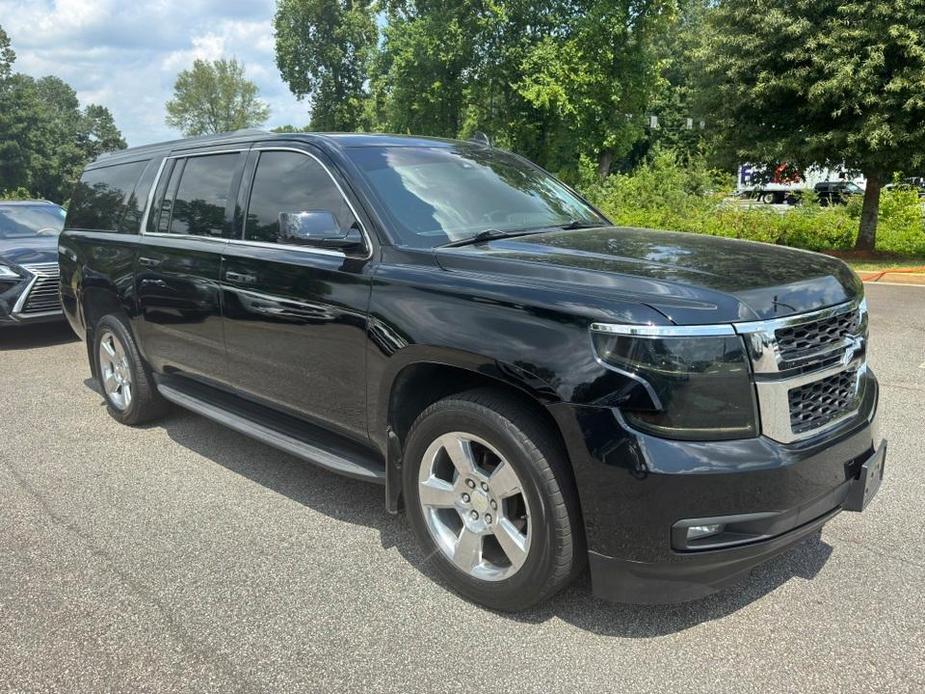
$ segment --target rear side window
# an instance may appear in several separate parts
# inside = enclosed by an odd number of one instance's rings
[[[246,220],[244,239],[254,241],[279,243],[279,216],[281,212],[327,211],[333,213],[342,228],[346,229],[356,225],[357,221],[345,199],[331,177],[315,159],[304,154],[288,151],[265,151],[260,154],[253,182]]]
[[[191,157],[174,164],[161,211],[157,228],[160,233],[214,237],[228,237],[231,231],[229,203],[233,198],[233,186],[240,154],[232,153]]]
[[[138,233],[148,200],[149,194],[162,159],[158,158],[150,161],[145,168],[143,172],[127,202],[125,215],[120,226],[120,231],[131,233]]]
[[[142,173],[148,162],[140,161],[84,171],[73,195],[65,224],[68,228],[119,232],[128,202]]]

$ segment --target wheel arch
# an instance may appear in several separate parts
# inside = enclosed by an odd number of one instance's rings
[[[494,363],[488,364],[468,357],[453,360],[445,353],[438,359],[434,355],[402,364],[384,386],[380,395],[380,431],[385,431],[387,439],[386,474],[386,504],[388,512],[397,513],[401,504],[401,469],[407,434],[418,415],[435,402],[451,395],[479,388],[489,388],[521,403],[543,421],[555,435],[563,455],[567,455],[567,447],[558,423],[548,409],[548,405],[558,401],[555,390],[516,367]]]
[[[97,323],[103,316],[112,314],[120,317],[132,335],[137,340],[133,330],[129,312],[119,297],[114,288],[102,286],[90,286],[83,289],[81,300],[81,309],[86,330],[85,341],[92,377],[99,378],[94,355],[95,328]]]

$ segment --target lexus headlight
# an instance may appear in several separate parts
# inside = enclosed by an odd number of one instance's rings
[[[756,402],[744,343],[730,326],[631,326],[594,323],[591,327],[593,346],[599,359],[607,366],[638,382],[645,390],[646,397],[634,398],[622,412],[632,426],[661,437],[688,440],[714,440],[756,437],[758,430]]]

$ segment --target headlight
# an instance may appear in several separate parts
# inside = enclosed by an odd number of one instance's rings
[[[0,264],[0,279],[20,279],[21,275],[10,267],[6,265]]]
[[[639,382],[645,389],[647,397],[629,399],[623,413],[632,426],[665,438],[692,440],[712,440],[746,438],[758,435],[757,410],[744,343],[730,326],[699,326],[689,327],[631,326],[594,323],[591,327],[593,346],[599,359],[607,366]]]

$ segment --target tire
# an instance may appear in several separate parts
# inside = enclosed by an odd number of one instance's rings
[[[526,404],[492,389],[477,389],[443,399],[428,407],[411,426],[403,458],[403,491],[412,527],[437,573],[462,596],[493,609],[509,611],[523,610],[548,598],[568,584],[584,564],[585,556],[577,496],[562,446]],[[462,466],[450,459],[449,450],[458,451]],[[480,549],[468,551],[474,542]]]
[[[110,415],[122,424],[136,425],[162,417],[168,411],[168,404],[158,393],[152,377],[139,353],[134,339],[126,325],[119,317],[110,314],[103,317],[97,322],[94,331],[93,353],[95,361],[95,372]]]

